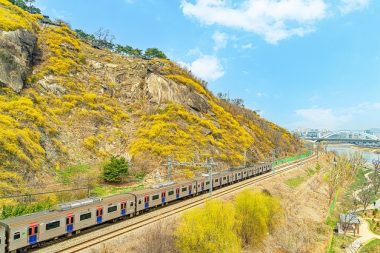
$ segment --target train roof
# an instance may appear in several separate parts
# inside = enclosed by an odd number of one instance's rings
[[[87,209],[110,202],[119,200],[122,197],[127,197],[129,196],[133,198],[134,196],[128,193],[124,193],[100,198],[88,198],[69,202],[60,204],[55,207],[51,209],[29,214],[26,214],[21,216],[11,217],[0,221],[2,223],[7,225],[11,227],[23,225],[25,224],[40,223],[42,217],[42,221],[51,220],[62,218],[62,214],[66,215],[75,212],[79,211],[82,209],[86,210]]]

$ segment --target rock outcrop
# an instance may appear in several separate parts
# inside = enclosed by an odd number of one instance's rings
[[[166,102],[173,102],[185,105],[194,110],[198,112],[207,113],[210,107],[205,97],[198,93],[194,91],[191,87],[180,84],[168,79],[166,79],[161,76],[152,73],[147,76],[146,81],[146,86],[145,84],[146,91],[151,102],[159,104]]]
[[[33,60],[33,55],[35,51],[36,44],[37,38],[33,32],[21,29],[13,31],[0,31],[0,86],[3,86],[11,88],[16,92],[20,92],[24,86],[25,80],[30,72]]]

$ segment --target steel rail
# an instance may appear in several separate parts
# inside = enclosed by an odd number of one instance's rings
[[[201,195],[190,198],[180,202],[176,202],[167,207],[155,209],[151,211],[138,216],[135,218],[143,218],[140,220],[129,219],[111,226],[104,227],[86,234],[87,237],[94,233],[99,233],[91,238],[83,238],[82,241],[80,237],[72,238],[77,240],[74,245],[64,245],[67,244],[72,244],[72,240],[67,240],[45,247],[38,249],[35,253],[45,252],[54,253],[68,252],[72,253],[80,251],[115,238],[119,236],[147,225],[151,223],[177,214],[189,209],[203,204],[208,200],[218,198],[241,190],[259,182],[264,181],[276,175],[284,173],[293,169],[293,168],[315,159],[317,155],[313,154],[312,156],[288,163],[280,165],[271,172],[243,180],[234,184],[215,189],[212,197],[208,197],[207,191]],[[117,226],[118,224],[120,228],[115,228],[115,230],[110,232],[102,233],[102,231]],[[127,225],[122,227],[123,223],[133,222]],[[162,214],[163,209],[168,211]],[[167,210],[170,206],[173,209]]]

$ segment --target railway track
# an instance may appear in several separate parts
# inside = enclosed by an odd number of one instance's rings
[[[93,246],[97,245],[115,238],[126,233],[130,232],[154,222],[180,213],[196,206],[202,205],[205,201],[235,193],[254,184],[268,179],[276,175],[284,173],[298,166],[316,159],[316,155],[276,167],[272,172],[248,179],[213,191],[213,194],[210,198],[208,192],[183,201],[174,203],[164,208],[156,209],[133,218],[106,227],[100,228],[92,232],[61,242],[33,251],[35,253],[50,252],[48,253],[75,252],[79,252]]]

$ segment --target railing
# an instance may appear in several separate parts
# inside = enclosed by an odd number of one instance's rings
[[[311,155],[313,151],[309,150],[307,152],[290,157],[286,157],[281,159],[276,160],[273,162],[273,166],[275,166],[280,165],[285,163],[294,161],[296,160],[305,158]]]

